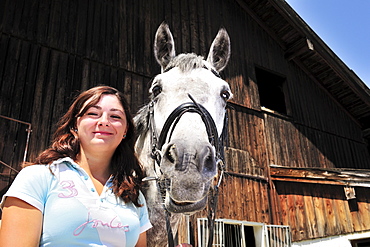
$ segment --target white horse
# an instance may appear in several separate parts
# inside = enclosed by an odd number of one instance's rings
[[[176,232],[178,222],[182,213],[190,214],[203,209],[206,205],[209,190],[217,173],[217,164],[220,151],[216,144],[223,129],[227,102],[232,96],[229,85],[219,77],[219,72],[223,70],[227,64],[230,56],[230,42],[229,37],[225,29],[220,29],[211,46],[207,60],[192,53],[176,55],[173,37],[167,24],[163,23],[159,27],[155,35],[154,50],[155,57],[163,72],[153,79],[150,89],[151,102],[140,110],[135,118],[139,136],[136,145],[137,154],[147,173],[148,181],[144,193],[146,197],[151,221],[154,227],[148,233],[148,246],[167,246],[167,236],[165,212],[171,213],[170,220],[172,228]]]

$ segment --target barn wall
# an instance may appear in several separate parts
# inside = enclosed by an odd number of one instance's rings
[[[285,59],[283,49],[234,1],[214,1],[210,4],[199,1],[136,1],[134,5],[129,1],[31,1],[2,1],[1,24],[0,76],[1,95],[0,114],[32,123],[34,127],[31,142],[30,158],[49,144],[52,127],[58,118],[66,109],[71,99],[72,93],[103,83],[112,85],[125,92],[135,112],[146,99],[146,83],[160,70],[152,55],[152,42],[156,28],[164,19],[169,23],[174,35],[177,52],[193,52],[206,55],[210,44],[220,26],[226,27],[232,40],[232,55],[229,66],[223,73],[226,80],[230,83],[235,96],[233,102],[241,108],[244,113],[231,121],[233,125],[242,125],[245,117],[247,122],[252,120],[255,130],[250,130],[248,125],[244,125],[246,131],[238,134],[231,133],[230,146],[249,152],[262,165],[266,165],[266,157],[263,157],[266,147],[263,127],[267,129],[270,152],[270,160],[279,165],[356,167],[361,168],[369,165],[369,154],[361,155],[366,147],[359,126],[328,94],[324,89],[311,80],[296,66]],[[262,116],[260,110],[258,88],[254,70],[256,65],[286,76],[289,93],[288,97],[291,124],[285,124],[274,116]],[[279,145],[280,138],[273,138],[283,125],[286,133],[296,133],[312,143],[313,156],[319,153],[325,154],[334,152],[345,154],[349,151],[355,162],[341,162],[341,158],[328,156],[329,161],[322,163],[302,160],[298,158],[287,160],[273,153],[285,153],[295,147]],[[324,141],[317,142],[316,135],[324,135]],[[297,149],[293,157],[301,155],[302,149]],[[251,119],[258,114],[258,120]]]
[[[310,167],[333,168],[344,168],[348,167],[363,168],[368,168],[370,159],[366,147],[361,139],[354,139],[355,134],[351,137],[338,136],[332,132],[323,131],[319,129],[309,127],[285,118],[278,118],[265,113],[266,134],[268,141],[268,146],[267,150],[270,160],[270,164],[292,167]]]
[[[144,89],[146,85],[147,78],[117,67],[108,66],[98,62],[75,55],[73,55],[50,48],[37,45],[2,35],[2,41],[9,47],[17,49],[15,54],[11,53],[7,54],[7,63],[4,63],[3,78],[12,78],[8,81],[4,81],[1,90],[1,115],[7,116],[32,123],[31,145],[29,151],[30,154],[29,159],[34,158],[37,153],[48,145],[56,122],[66,110],[77,91],[86,89],[98,84],[108,84],[116,87],[125,93],[133,108],[138,108],[138,105],[144,101]]]
[[[146,98],[146,89],[147,83],[150,79],[148,71],[151,63],[145,63],[143,59],[135,59],[144,55],[144,48],[150,50],[150,43],[153,35],[148,26],[148,20],[140,25],[132,20],[134,15],[144,16],[143,12],[148,6],[144,8],[128,9],[125,3],[116,1],[2,1],[0,31],[0,79],[1,94],[0,101],[0,114],[31,123],[33,131],[31,136],[28,160],[32,160],[38,153],[49,145],[56,122],[69,106],[74,96],[81,90],[85,90],[95,85],[106,84],[116,87],[124,93],[134,111],[140,107]],[[7,163],[17,166],[20,160],[16,158],[9,159],[7,154],[9,150],[4,150],[4,158]],[[159,70],[158,66],[154,67]]]
[[[341,235],[353,232],[359,232],[369,230],[370,222],[370,211],[368,194],[369,188],[356,187],[356,201],[348,202],[345,196],[343,186],[322,184],[318,183],[309,183],[305,184],[290,182],[277,182],[276,186],[281,202],[283,221],[291,226],[293,240],[295,241]],[[350,203],[354,203],[355,207],[350,207]]]

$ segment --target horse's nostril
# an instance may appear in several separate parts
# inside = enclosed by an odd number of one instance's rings
[[[205,150],[206,152],[204,153],[203,166],[204,171],[207,172],[213,173],[216,169],[214,154],[210,148],[208,146]]]
[[[170,161],[171,163],[175,163],[176,151],[176,145],[174,144],[172,145],[167,149],[166,156],[169,162]]]
[[[213,172],[215,169],[215,165],[214,158],[212,156],[208,155],[204,160],[204,168],[206,171]]]

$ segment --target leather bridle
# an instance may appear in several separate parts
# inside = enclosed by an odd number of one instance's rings
[[[212,246],[213,240],[213,235],[215,216],[217,206],[218,188],[222,180],[225,165],[224,156],[224,144],[227,138],[227,126],[228,122],[227,111],[225,111],[224,124],[221,136],[218,138],[218,132],[214,121],[211,115],[202,105],[198,104],[189,93],[188,96],[192,102],[183,103],[174,110],[173,111],[166,120],[158,138],[156,131],[156,128],[154,118],[154,102],[152,101],[149,105],[149,128],[151,132],[151,144],[152,146],[151,155],[160,171],[160,165],[163,154],[162,154],[161,150],[167,139],[169,141],[176,126],[182,116],[188,112],[200,114],[202,120],[205,125],[209,141],[215,148],[215,160],[220,172],[219,181],[210,190],[210,196],[208,200],[209,209],[208,216],[209,231],[208,246]],[[172,231],[170,225],[170,214],[163,204],[164,210],[165,210],[168,239],[168,246],[173,247],[174,243]],[[159,192],[160,193],[166,190],[163,187],[163,181],[158,176],[154,177],[148,177],[144,179],[144,181],[153,180],[157,180],[157,184]]]

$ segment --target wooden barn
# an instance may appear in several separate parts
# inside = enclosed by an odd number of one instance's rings
[[[230,85],[234,95],[229,108],[229,136],[226,149],[226,170],[220,186],[214,246],[370,246],[370,90],[327,46],[284,0],[88,0],[1,0],[0,5],[0,143],[0,190],[3,195],[19,170],[21,161],[30,161],[49,145],[56,122],[67,109],[76,92],[101,84],[111,85],[125,93],[134,113],[147,101],[147,82],[161,71],[153,56],[153,40],[156,29],[164,20],[168,23],[174,36],[177,52],[192,52],[206,56],[210,45],[220,27],[225,27],[230,36],[232,53],[230,63],[221,75]],[[207,209],[183,220],[177,237],[179,241],[187,241],[185,231],[190,231],[189,241],[195,246],[204,246],[207,235]]]

